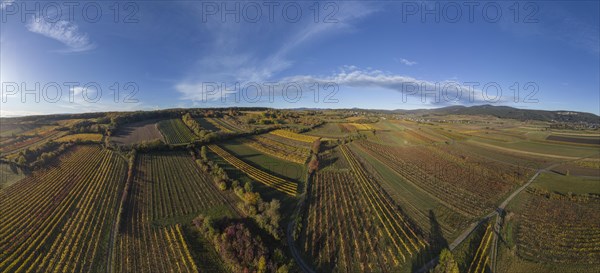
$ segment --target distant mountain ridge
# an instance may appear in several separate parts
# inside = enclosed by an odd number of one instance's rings
[[[522,109],[505,106],[481,105],[468,107],[464,106],[454,106],[432,109],[404,110],[394,110],[395,113],[422,115],[434,115],[438,116],[449,115],[487,115],[502,118],[521,120],[557,121],[560,122],[575,122],[600,123],[600,116],[591,113],[563,110],[552,111],[548,110],[542,110]]]
[[[528,120],[565,122],[582,122],[594,124],[600,124],[600,116],[591,113],[566,110],[542,110],[522,109],[506,106],[497,106],[486,104],[488,105],[466,106],[452,106],[430,109],[422,109],[410,110],[398,109],[394,110],[374,109],[350,108],[343,109],[325,108],[310,108],[306,107],[298,108],[285,108],[279,110],[300,111],[360,111],[372,113],[401,114],[405,115],[409,114],[419,116],[467,115],[480,116],[493,116],[499,118],[515,119],[523,121]],[[107,112],[39,115],[29,116],[7,117],[0,117],[5,122],[11,120],[12,122],[19,121],[35,120],[41,118],[94,118],[101,117],[108,113],[145,112],[179,112],[189,110],[200,109],[221,110],[234,109],[242,111],[247,110],[263,111],[270,110],[276,110],[276,108],[260,107],[221,107],[217,108],[177,108],[143,111]]]

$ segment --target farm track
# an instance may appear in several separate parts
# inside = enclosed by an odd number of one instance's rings
[[[564,163],[588,158],[589,156],[581,157],[566,161],[553,164],[542,169],[538,169],[536,173],[525,184],[514,191],[499,205],[497,209],[481,218],[480,220],[474,223],[464,230],[462,234],[449,245],[449,249],[452,250],[462,243],[477,227],[492,217],[496,216],[496,220],[493,226],[493,235],[492,244],[490,252],[490,265],[492,272],[496,272],[496,262],[497,256],[498,238],[501,226],[500,223],[502,219],[500,213],[503,212],[506,207],[515,197],[525,189],[530,186],[533,181],[543,172],[550,170],[555,167]],[[434,266],[437,262],[438,256],[426,263],[420,270],[416,272],[422,273],[426,272]]]
[[[286,229],[286,237],[292,257],[296,262],[302,271],[302,272],[307,273],[316,273],[304,260],[296,247],[292,234],[295,225],[295,221],[291,221],[288,225]]]

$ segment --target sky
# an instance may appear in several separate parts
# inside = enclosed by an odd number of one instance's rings
[[[301,1],[273,2],[249,1],[167,1],[121,2],[111,1],[59,2],[0,0],[0,81],[2,85],[1,116],[109,111],[124,111],[198,107],[348,108],[395,109],[435,108],[453,105],[505,105],[527,109],[568,110],[600,114],[600,6],[599,1],[491,2],[455,1],[355,1],[333,2]]]

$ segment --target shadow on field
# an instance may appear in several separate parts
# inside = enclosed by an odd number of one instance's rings
[[[433,211],[429,209],[429,219],[431,228],[428,241],[429,245],[428,247],[424,248],[418,253],[414,256],[412,263],[412,272],[416,272],[420,270],[423,266],[433,258],[438,256],[441,250],[448,247],[448,243],[443,234],[442,229]]]
[[[333,166],[335,162],[337,162],[339,159],[337,157],[327,156],[322,158],[321,157],[320,163],[320,167],[318,168],[322,169],[331,166]]]

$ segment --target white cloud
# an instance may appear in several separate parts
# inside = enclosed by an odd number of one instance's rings
[[[3,0],[1,1],[0,2],[0,10],[2,10],[6,8],[8,6],[14,3],[16,1],[14,0]]]
[[[64,52],[80,52],[93,49],[95,46],[90,40],[86,33],[81,33],[78,26],[74,23],[62,20],[55,23],[46,22],[43,18],[33,16],[26,26],[29,31],[35,33],[40,34],[46,37],[51,38],[60,42],[67,46],[69,48]]]
[[[316,83],[320,86],[329,86],[334,85],[338,87],[340,91],[349,90],[361,90],[365,96],[378,96],[374,92],[384,89],[402,93],[412,101],[419,101],[423,104],[440,105],[458,105],[492,103],[507,103],[504,97],[494,98],[494,87],[490,89],[488,97],[479,89],[487,83],[480,83],[464,84],[454,80],[434,81],[419,79],[410,76],[395,74],[369,68],[363,69],[351,65],[341,66],[339,71],[326,76],[310,75],[298,75],[274,79],[264,82],[239,81],[237,85],[219,82],[210,82],[191,84],[176,84],[176,90],[182,94],[182,99],[194,101],[216,101],[231,102],[241,98],[239,92],[243,90],[253,97],[255,90],[261,91],[260,98],[264,100],[273,96],[281,96],[285,86],[301,86],[302,90],[313,90]],[[259,89],[252,86],[259,85]]]
[[[301,75],[283,78],[278,82],[283,83],[290,83],[292,82],[308,86],[317,83],[324,85],[325,84],[332,83],[342,88],[343,86],[359,88],[363,88],[367,91],[372,91],[372,89],[381,88],[405,93],[410,97],[416,97],[423,99],[424,93],[427,101],[431,103],[435,102],[434,93],[438,95],[439,103],[446,104],[487,103],[500,102],[506,102],[502,97],[498,101],[494,101],[493,92],[487,98],[477,86],[462,84],[459,82],[451,80],[447,80],[439,82],[417,79],[410,76],[387,73],[379,70],[370,69],[362,70],[353,66],[343,66],[340,72],[327,76]],[[481,86],[486,83],[480,83],[479,86]]]
[[[0,109],[0,117],[15,117],[33,115],[40,115],[45,114],[42,112],[31,111],[17,110],[12,110]]]
[[[408,60],[403,58],[402,58],[398,60],[397,61],[403,64],[408,66],[412,66],[417,64],[417,62]]]
[[[237,93],[240,89],[233,86],[221,86],[221,83],[215,82],[214,83],[206,82],[204,83],[189,84],[183,83],[179,84],[175,86],[176,90],[183,95],[182,99],[196,101],[217,101],[222,99],[226,99],[230,95]]]

